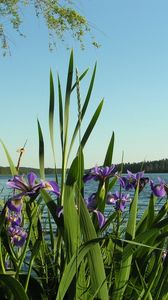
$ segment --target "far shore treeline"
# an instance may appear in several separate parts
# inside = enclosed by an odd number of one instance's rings
[[[116,168],[119,170],[122,168],[123,168],[123,173],[126,173],[128,169],[129,170],[132,172],[138,172],[139,170],[143,170],[147,173],[168,173],[168,159],[164,159],[160,160],[150,161],[140,162],[128,163],[124,163],[122,167],[121,167],[121,164],[116,164]],[[39,169],[30,167],[20,167],[20,173],[25,174],[29,173],[31,171],[36,172],[34,173],[39,174]],[[9,175],[10,173],[10,168],[8,167],[4,167],[0,166],[0,175]],[[52,168],[45,168],[45,174],[48,175],[54,174],[54,169]],[[61,173],[61,169],[58,168],[56,172]]]

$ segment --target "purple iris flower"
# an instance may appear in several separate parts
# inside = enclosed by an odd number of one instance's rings
[[[43,188],[48,191],[52,192],[58,196],[60,196],[59,188],[58,184],[54,181],[42,181],[42,188]]]
[[[6,220],[7,224],[13,226],[11,227],[16,226],[17,226],[21,225],[22,219],[22,215],[19,213],[12,211],[11,212],[8,208],[6,215]]]
[[[165,184],[164,180],[162,180],[159,176],[158,179],[159,183],[158,184],[154,184],[153,180],[150,180],[150,183],[151,189],[154,195],[158,197],[164,197],[166,195]]]
[[[139,182],[139,192],[142,191],[142,190],[149,181],[149,179],[148,177],[144,177],[144,171],[141,172],[133,173],[128,170],[127,171],[127,176],[125,177],[120,177],[119,180],[121,187],[122,187],[127,191],[134,188],[135,189],[137,185],[138,180]]]
[[[9,226],[8,229],[8,234],[11,239],[11,241],[15,246],[22,247],[27,237],[27,233],[19,226]]]
[[[109,178],[115,175],[113,171],[115,167],[115,165],[111,165],[109,168],[109,166],[103,167],[99,167],[97,166],[91,169],[88,174],[85,175],[83,179],[84,181],[85,182],[86,182],[92,179],[98,181],[96,180],[104,181],[108,178]]]
[[[96,210],[92,210],[94,211],[92,212],[96,214],[99,226],[99,228],[102,228],[105,223],[105,216],[99,211],[95,209]]]
[[[105,218],[103,214],[99,211],[96,209],[97,205],[96,193],[92,193],[88,198],[86,201],[87,209],[88,207],[89,212],[96,214],[97,220],[98,220],[99,228],[103,228],[101,227],[103,226],[105,222]]]
[[[25,195],[32,196],[36,196],[39,194],[40,190],[44,188],[45,189],[48,191],[52,191],[53,192],[58,196],[60,195],[59,188],[57,183],[53,181],[39,181],[41,182],[37,183],[37,176],[35,173],[31,172],[27,175],[27,180],[24,179],[24,176],[20,176],[16,175],[13,179],[8,181],[7,186],[10,188],[12,188],[21,192],[13,196],[11,199],[16,199],[20,198]]]
[[[10,198],[9,200],[8,198],[7,204],[6,204],[9,210],[14,212],[19,213],[21,212],[22,208],[23,205],[22,200],[21,198],[12,200],[12,198]]]
[[[88,198],[86,201],[87,207],[89,210],[94,211],[92,210],[96,209],[97,203],[96,197],[96,193],[92,193]]]
[[[112,194],[110,192],[107,196],[107,201],[106,199],[107,204],[113,204],[115,205],[115,209],[118,211],[119,211],[123,212],[125,208],[126,204],[130,199],[130,195],[128,194],[121,193],[117,191],[116,192]]]
[[[38,194],[40,190],[42,187],[42,183],[36,183],[37,177],[37,176],[35,173],[31,172],[27,175],[27,182],[24,178],[24,176],[20,176],[16,175],[12,179],[8,181],[7,186],[16,190],[21,191],[21,193],[17,195],[13,196],[16,197],[20,197],[24,195],[28,195],[30,196]]]

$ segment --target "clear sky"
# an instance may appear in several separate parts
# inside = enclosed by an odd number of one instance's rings
[[[81,0],[76,2],[76,8],[89,19],[93,35],[102,46],[98,50],[89,45],[90,37],[86,37],[86,47],[84,51],[80,50],[79,44],[75,42],[67,35],[68,45],[74,49],[75,64],[81,72],[89,66],[90,70],[83,88],[81,82],[81,89],[82,99],[84,99],[87,83],[90,79],[95,62],[98,64],[96,78],[89,111],[84,122],[85,126],[102,98],[105,99],[103,110],[96,126],[85,149],[85,167],[90,167],[96,164],[100,165],[103,163],[105,152],[113,130],[115,135],[114,163],[119,163],[124,150],[124,162],[136,162],[146,160],[156,160],[168,157],[168,26],[168,0],[106,0],[102,1],[92,0]],[[49,91],[49,72],[52,68],[56,88],[56,76],[59,71],[63,85],[65,83],[69,53],[66,49],[66,44],[62,44],[58,41],[57,48],[51,53],[48,48],[48,36],[47,29],[41,20],[36,19],[29,8],[24,16],[23,28],[26,38],[22,38],[9,29],[7,33],[11,43],[11,55],[0,59],[0,137],[6,145],[14,161],[17,161],[18,154],[16,150],[23,145],[26,139],[28,140],[22,164],[24,166],[38,167],[38,148],[37,117],[39,118],[43,130],[45,142],[45,167],[53,167],[50,143],[49,144],[48,115]],[[58,111],[55,110],[55,140],[57,152],[57,165],[60,166],[59,134],[57,125]],[[7,162],[1,146],[0,151],[0,165],[6,166]],[[73,107],[72,124],[77,114]]]

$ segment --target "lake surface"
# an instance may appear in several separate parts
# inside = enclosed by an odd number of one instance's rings
[[[140,218],[148,204],[150,196],[150,187],[148,183],[140,194],[139,196],[138,209],[138,215]],[[1,176],[0,174],[0,196],[1,202],[7,200],[12,194],[12,190],[8,188],[7,187],[6,185],[7,181],[12,177],[8,176]],[[98,183],[93,180],[89,180],[85,185],[85,198],[88,198],[89,195],[95,192],[96,192]],[[154,180],[154,182],[158,183],[158,177],[163,178],[167,184],[168,182],[168,175],[167,173],[147,174],[145,172],[145,177],[149,177],[149,178]],[[158,199],[156,203],[156,211],[157,209],[158,211],[165,201],[165,197],[164,199]],[[106,208],[105,213],[107,217],[113,210],[114,212],[114,207],[111,205],[107,205]],[[46,176],[46,180],[54,180],[54,176],[53,175],[49,176],[50,175]],[[48,219],[47,214],[44,210],[43,220],[44,220]],[[116,184],[112,191],[113,192],[117,191],[119,186]],[[127,215],[129,210],[129,204],[128,204],[125,211],[125,215]],[[129,193],[131,198],[133,197],[133,192],[127,192]]]

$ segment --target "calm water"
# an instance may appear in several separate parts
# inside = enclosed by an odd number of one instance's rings
[[[139,217],[140,217],[147,206],[149,201],[150,193],[150,188],[149,183],[140,194],[139,197],[138,209],[138,213]],[[12,195],[11,190],[6,187],[7,180],[11,178],[8,176],[0,176],[0,197],[1,203],[5,201]],[[85,185],[85,198],[86,198],[92,193],[96,192],[97,186],[97,182],[96,182],[92,180]],[[153,179],[157,184],[157,178],[159,177],[163,179],[168,183],[168,173],[163,173],[165,174],[145,174],[145,176],[151,178],[149,179]],[[114,209],[112,205],[107,205],[105,213],[107,217]],[[156,209],[159,209],[163,204],[165,200],[166,199],[159,200],[159,198],[156,204]],[[43,220],[44,224],[48,218],[47,215],[47,211],[46,213],[44,209]],[[54,176],[46,176],[46,180],[54,180]],[[128,205],[125,211],[125,215],[129,214],[128,213],[129,205]],[[113,188],[113,192],[114,192],[118,189],[118,185],[116,184],[117,185]],[[129,191],[130,197],[133,197],[133,193],[132,195]]]

